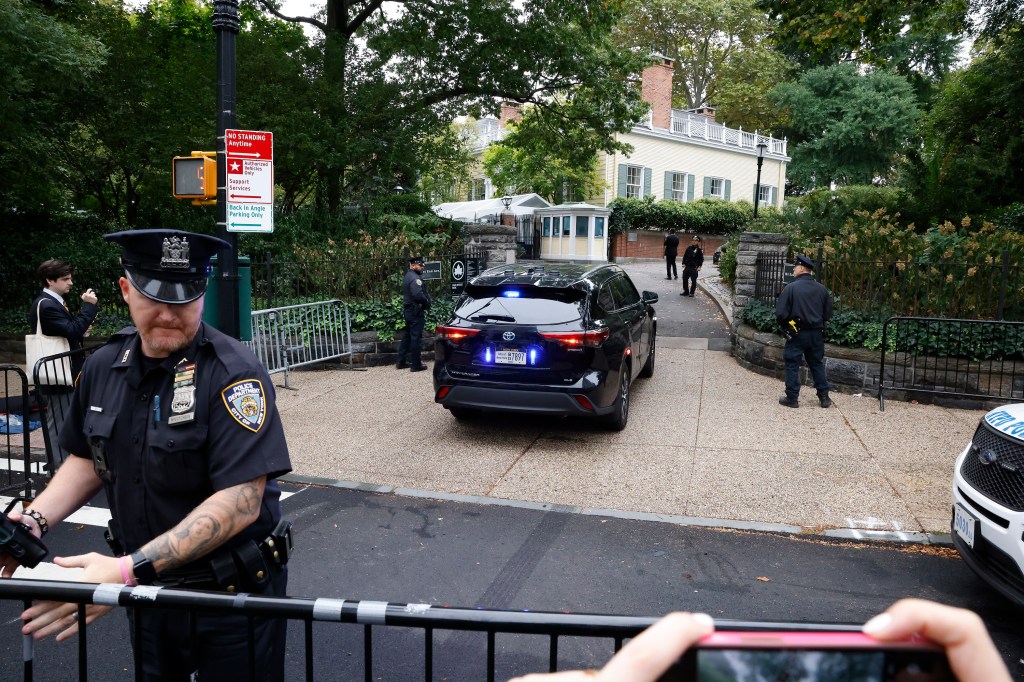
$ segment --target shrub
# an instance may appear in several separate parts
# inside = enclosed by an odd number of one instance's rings
[[[653,197],[649,196],[642,199],[616,198],[609,206],[612,212],[609,221],[611,234],[618,234],[633,230],[651,230],[666,231],[673,228],[678,232],[691,232],[703,234],[726,234],[747,228],[753,218],[753,205],[745,201],[734,202],[717,199],[700,199],[690,202],[680,202],[672,200],[654,201]],[[766,214],[773,209],[766,209]]]

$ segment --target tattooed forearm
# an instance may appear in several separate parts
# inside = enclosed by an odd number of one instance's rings
[[[142,548],[143,553],[151,560],[158,572],[169,570],[193,561],[211,552],[251,524],[258,517],[266,481],[265,477],[261,477],[217,492],[208,498],[172,529],[154,539]]]

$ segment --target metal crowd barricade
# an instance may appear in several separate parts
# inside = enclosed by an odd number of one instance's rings
[[[1024,400],[1024,322],[895,316],[887,319],[883,325],[878,395],[880,409],[884,411],[884,390],[894,390],[959,398],[1016,401]],[[987,358],[978,357],[979,349],[992,349]]]
[[[79,604],[79,680],[88,680],[88,629],[85,616],[85,604],[188,611],[194,638],[196,620],[206,614],[241,615],[249,618],[249,660],[255,657],[252,618],[277,618],[303,622],[304,657],[291,660],[304,660],[305,679],[310,682],[317,679],[314,664],[314,623],[336,623],[362,626],[363,678],[366,682],[381,679],[409,679],[381,673],[381,658],[387,664],[401,663],[403,667],[423,661],[423,680],[434,680],[436,647],[455,655],[456,661],[442,660],[441,666],[472,664],[462,646],[435,647],[435,630],[481,632],[486,634],[486,680],[496,680],[496,635],[535,635],[547,637],[547,666],[549,673],[559,670],[559,638],[611,639],[610,646],[594,663],[601,663],[621,648],[624,640],[634,636],[657,620],[651,617],[500,610],[329,598],[272,597],[244,594],[224,594],[142,586],[11,579],[0,581],[0,601],[20,601],[27,606],[33,600],[53,600]],[[717,630],[812,630],[859,631],[859,625],[800,623],[740,622],[716,618]],[[423,646],[421,655],[402,641],[403,646],[393,646],[376,629],[382,626],[422,630]],[[34,663],[33,639],[24,637],[24,681],[31,682]],[[320,679],[357,679],[353,675],[334,669],[320,672]],[[375,657],[374,639],[380,641],[385,655]],[[139,676],[141,661],[135,657],[136,680]],[[445,679],[478,679],[463,674]],[[531,660],[537,656],[538,647],[530,646]],[[250,669],[247,679],[255,681],[257,671]],[[350,665],[359,665],[354,656],[345,658]],[[540,671],[516,669],[513,674]]]
[[[19,366],[11,364],[0,365],[3,378],[0,414],[3,418],[0,430],[0,463],[3,467],[0,477],[0,496],[17,496],[34,497],[37,477],[43,475],[42,462],[33,461],[30,444],[30,422],[42,419],[42,414],[29,391],[27,375]]]
[[[252,312],[252,340],[245,343],[257,356],[270,374],[285,372],[285,387],[289,389],[289,372],[291,368],[347,357],[352,369],[352,350],[350,317],[347,304],[338,299],[293,305]]]
[[[46,467],[48,478],[52,476],[69,454],[59,446],[59,436],[70,407],[76,377],[72,375],[71,363],[83,361],[96,347],[77,349],[54,355],[41,358],[31,370],[33,383],[38,400],[43,410],[43,431],[46,454]]]

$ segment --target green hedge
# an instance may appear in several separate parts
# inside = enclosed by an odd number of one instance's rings
[[[608,205],[612,212],[609,221],[611,234],[619,234],[632,230],[651,230],[666,231],[673,228],[678,232],[691,232],[703,234],[725,234],[746,229],[753,219],[753,205],[746,201],[733,202],[719,199],[701,199],[685,203],[672,200],[654,201],[653,196],[642,199],[617,198]],[[775,209],[763,209],[762,214],[770,212]]]

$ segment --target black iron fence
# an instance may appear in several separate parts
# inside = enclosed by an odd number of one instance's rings
[[[886,390],[969,399],[1000,400],[1018,402],[1024,400],[1024,322],[914,317],[891,317],[883,325],[878,397],[880,408],[884,410],[884,395]]]
[[[836,311],[847,310],[876,314],[881,318],[892,315],[914,317],[944,317],[969,319],[1024,320],[1024,268],[1018,264],[1011,264],[1008,250],[997,258],[973,263],[953,260],[937,261],[893,261],[828,259],[818,249],[816,278],[833,293]],[[781,254],[759,253],[756,261],[755,298],[772,305],[785,283],[788,259]]]
[[[308,259],[292,261],[275,259],[269,255],[251,260],[252,298],[252,310],[261,310],[321,300],[338,299],[352,301],[385,301],[401,294],[403,274],[407,271],[409,252],[354,259]],[[487,253],[481,248],[469,246],[457,252],[423,255],[426,261],[440,263],[439,279],[432,279],[429,270],[424,278],[432,295],[436,296],[447,295],[450,290],[452,262],[457,259],[466,258],[476,261],[478,270],[483,268]]]
[[[194,637],[196,619],[217,615],[239,615],[249,618],[279,618],[302,623],[303,655],[288,658],[303,661],[305,680],[328,679],[347,680],[414,679],[408,671],[420,667],[422,679],[485,679],[491,681],[529,672],[556,671],[561,667],[593,667],[606,661],[623,643],[656,621],[652,617],[499,610],[328,598],[275,597],[227,594],[141,586],[10,579],[0,581],[0,602],[27,607],[34,600],[50,600],[79,604],[78,679],[89,679],[90,640],[85,608],[87,604],[144,609],[166,609],[189,612]],[[339,645],[339,635],[331,637],[331,647],[348,652],[361,636],[362,660],[349,654],[341,664],[328,670],[316,670],[314,652],[317,640],[313,625],[334,623],[348,626],[349,635]],[[716,619],[717,631],[808,630],[859,631],[858,625],[800,623],[744,622]],[[36,664],[33,640],[30,636],[24,638],[23,680],[31,682]],[[484,647],[466,646],[467,642],[442,639],[449,630],[484,633]],[[608,641],[603,645],[564,656],[561,645],[576,638]],[[238,679],[257,679],[251,665],[248,674],[240,669]],[[248,639],[252,661],[255,644],[250,625]],[[140,679],[141,660],[135,657],[136,679]],[[547,642],[539,647],[535,636]]]

